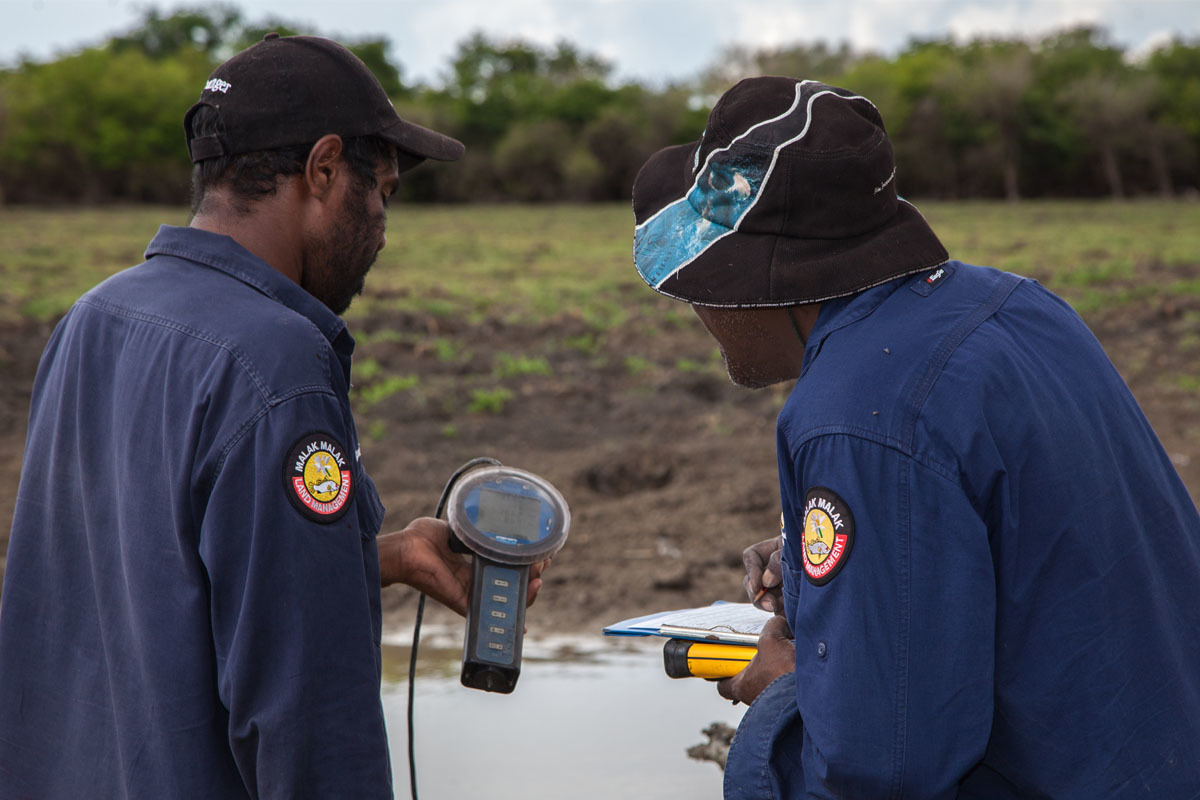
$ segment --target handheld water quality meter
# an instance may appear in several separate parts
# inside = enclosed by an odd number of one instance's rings
[[[454,486],[449,497],[448,522],[464,549],[474,554],[463,654],[461,682],[465,686],[498,693],[512,693],[519,676],[530,566],[553,556],[567,540],[571,514],[561,494],[549,482],[528,472],[503,466],[491,466],[468,472]]]

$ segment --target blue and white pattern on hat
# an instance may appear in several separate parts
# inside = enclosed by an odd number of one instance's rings
[[[843,94],[808,80],[796,83],[794,102],[783,114],[757,123],[736,137],[727,146],[710,151],[690,190],[684,195],[636,227],[634,241],[635,266],[646,282],[656,290],[670,277],[694,261],[716,242],[734,232],[759,199],[773,172],[780,150],[804,137],[811,126],[813,102],[819,97],[829,95],[849,100],[867,100],[861,96]],[[735,151],[735,145],[753,133],[758,152]],[[801,110],[805,85],[823,88],[811,94]],[[799,114],[805,115],[801,132],[795,134]],[[765,147],[774,147],[769,163],[761,149]]]

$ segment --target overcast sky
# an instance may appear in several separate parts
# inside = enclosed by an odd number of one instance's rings
[[[691,77],[714,61],[723,47],[733,44],[756,46],[822,41],[895,54],[912,36],[1040,35],[1072,24],[1093,23],[1106,27],[1114,40],[1136,53],[1176,35],[1194,39],[1200,37],[1200,0],[821,0],[440,0],[289,0],[282,2],[243,0],[234,3],[252,23],[271,16],[312,26],[325,35],[352,37],[383,34],[393,43],[393,59],[401,64],[407,81],[436,82],[449,63],[457,43],[477,30],[496,38],[518,37],[547,46],[563,39],[613,62],[617,77],[655,83]],[[165,10],[204,3],[154,2],[150,0],[0,0],[0,63],[9,65],[22,53],[42,60],[101,41],[109,34],[131,28],[147,6]]]

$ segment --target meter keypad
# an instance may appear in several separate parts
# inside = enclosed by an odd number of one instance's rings
[[[482,622],[477,645],[477,658],[493,663],[509,665],[514,661],[515,629],[519,598],[515,597],[521,582],[518,571],[488,564],[483,569],[483,585],[481,609]]]

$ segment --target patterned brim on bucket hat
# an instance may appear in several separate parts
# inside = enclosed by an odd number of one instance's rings
[[[893,153],[879,113],[869,100],[846,90],[811,81],[766,77],[742,80],[721,97],[711,113],[700,142],[665,148],[650,158],[636,177],[633,195],[636,224],[634,258],[638,272],[653,289],[669,296],[699,305],[742,307],[779,306],[816,302],[853,293],[900,276],[931,268],[948,260],[945,249],[914,206],[897,195]]]

